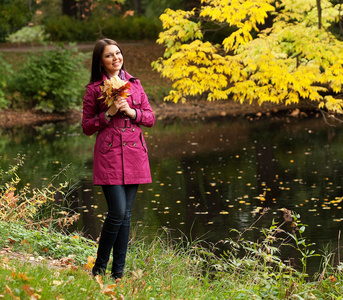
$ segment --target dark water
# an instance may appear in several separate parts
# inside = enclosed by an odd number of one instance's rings
[[[304,234],[309,242],[316,243],[315,249],[319,251],[329,244],[337,254],[338,236],[343,224],[343,176],[342,126],[329,127],[320,116],[303,119],[234,120],[222,119],[211,121],[178,121],[167,123],[158,122],[153,128],[143,130],[148,144],[153,183],[140,186],[132,214],[132,226],[138,235],[152,239],[167,227],[176,238],[181,232],[193,239],[199,238],[214,243],[232,236],[230,229],[246,230],[257,219],[261,210],[266,207],[272,208],[256,226],[269,228],[273,219],[282,220],[282,207],[300,213],[301,222],[308,225]],[[68,165],[68,169],[60,175],[59,181],[70,177],[79,185],[72,195],[74,209],[82,213],[75,229],[84,231],[89,237],[96,238],[99,234],[106,205],[100,188],[92,186],[92,157],[95,138],[83,135],[79,124],[47,124],[42,126],[0,130],[0,166],[5,167],[14,162],[17,153],[26,153],[26,162],[20,173],[22,184],[28,183],[32,186],[46,185],[52,176]],[[259,237],[252,233],[250,239]]]

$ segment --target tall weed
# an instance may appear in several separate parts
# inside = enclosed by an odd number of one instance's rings
[[[17,189],[20,179],[17,173],[24,162],[24,156],[18,155],[16,163],[12,165],[6,171],[0,168],[0,221],[9,223],[24,224],[27,228],[38,227],[43,227],[52,228],[59,227],[63,229],[67,228],[79,219],[79,214],[69,209],[62,204],[67,202],[66,198],[68,194],[69,182],[60,183],[58,187],[54,187],[51,181],[46,187],[39,189],[31,189],[26,185],[21,189]]]

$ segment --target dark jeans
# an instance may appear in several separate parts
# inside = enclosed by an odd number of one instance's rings
[[[112,248],[113,250],[112,276],[119,276],[123,273],[125,262],[130,231],[130,225],[131,211],[137,191],[139,185],[108,185],[102,186],[108,207],[108,214],[103,225],[94,268],[101,273],[105,273],[109,259]]]

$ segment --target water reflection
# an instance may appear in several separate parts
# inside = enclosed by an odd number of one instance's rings
[[[213,243],[229,237],[231,228],[243,230],[250,226],[264,207],[270,207],[271,211],[260,221],[259,226],[269,227],[273,219],[282,220],[281,207],[294,210],[301,215],[302,222],[309,225],[305,233],[310,241],[316,243],[318,250],[331,241],[337,244],[337,236],[342,227],[342,172],[342,127],[330,127],[320,118],[313,117],[305,120],[293,119],[289,122],[277,119],[256,121],[223,119],[203,122],[199,121],[175,122],[171,124],[158,123],[152,128],[144,130],[145,138],[149,147],[149,154],[153,179],[153,184],[140,186],[134,207],[132,223],[141,235],[153,238],[161,227],[166,227],[174,230],[174,237],[180,231],[193,238],[201,237]],[[83,135],[79,125],[50,124],[40,127],[24,128],[1,131],[0,151],[2,158],[0,162],[2,167],[10,164],[18,152],[25,153],[27,157],[25,165],[20,174],[24,183],[29,182],[34,186],[40,186],[71,162],[69,169],[60,175],[70,177],[79,182],[79,188],[73,192],[74,206],[82,215],[76,229],[82,230],[95,239],[100,232],[101,224],[106,207],[101,189],[92,185],[92,159],[94,138]]]

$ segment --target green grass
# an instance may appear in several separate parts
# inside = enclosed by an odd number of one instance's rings
[[[271,264],[265,264],[258,255],[251,253],[240,258],[232,254],[221,257],[216,256],[199,242],[191,242],[184,238],[180,240],[171,240],[166,236],[156,237],[153,242],[148,243],[143,240],[131,240],[128,254],[125,277],[119,282],[114,282],[107,276],[103,278],[93,278],[90,273],[90,268],[86,266],[88,257],[96,254],[96,244],[76,234],[66,235],[45,230],[27,230],[22,225],[0,222],[1,247],[12,250],[3,251],[0,260],[0,294],[6,299],[30,299],[31,296],[43,299],[94,299],[114,299],[343,299],[342,264],[336,268],[328,268],[320,280],[304,280],[304,274],[287,267],[280,268],[279,263],[270,256]],[[38,258],[42,256],[46,258],[36,261],[29,256]],[[22,259],[12,253],[21,253]]]

